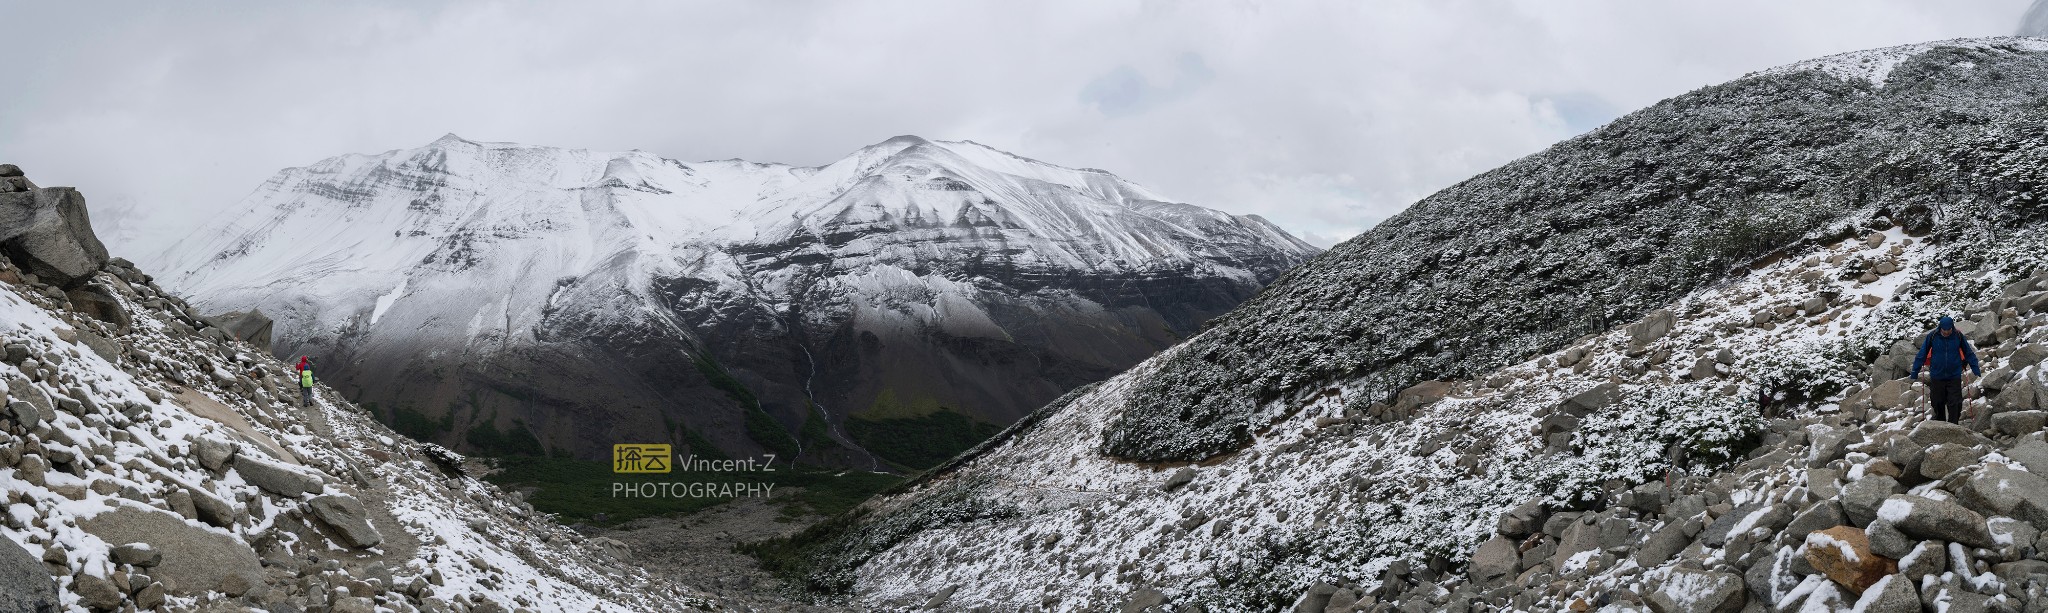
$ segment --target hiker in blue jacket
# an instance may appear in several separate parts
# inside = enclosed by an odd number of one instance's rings
[[[1910,377],[1918,379],[1923,366],[1927,368],[1932,417],[1952,423],[1958,422],[1962,412],[1963,367],[1967,364],[1972,377],[1981,376],[1980,363],[1970,343],[1956,328],[1953,318],[1944,316],[1939,319],[1936,331],[1927,335],[1916,353]]]

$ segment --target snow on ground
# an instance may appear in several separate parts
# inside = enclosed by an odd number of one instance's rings
[[[961,490],[1015,511],[1002,519],[978,519],[916,531],[858,567],[855,593],[868,606],[904,608],[952,587],[951,603],[1009,608],[1046,604],[1064,611],[1113,609],[1144,589],[1159,589],[1173,601],[1232,606],[1232,590],[1264,580],[1302,589],[1314,581],[1344,579],[1370,586],[1395,559],[1430,553],[1461,559],[1489,536],[1502,513],[1530,498],[1552,494],[1527,481],[1527,463],[1540,460],[1545,442],[1533,434],[1550,406],[1603,383],[1616,383],[1623,399],[1682,385],[1744,402],[1757,396],[1757,377],[1778,354],[1816,351],[1852,336],[1889,306],[1913,269],[1933,250],[1895,229],[1782,258],[1732,282],[1695,293],[1670,306],[1677,323],[1661,340],[1631,355],[1626,327],[1587,337],[1569,347],[1503,368],[1482,380],[1453,382],[1447,396],[1405,421],[1382,423],[1360,416],[1358,382],[1338,382],[1308,397],[1284,399],[1266,408],[1276,418],[1249,448],[1196,465],[1192,482],[1171,491],[1164,486],[1180,465],[1145,465],[1114,460],[1098,452],[1101,434],[1154,359],[1102,384],[985,455],[896,498],[875,502],[883,514],[914,508],[925,498]],[[1734,357],[1709,380],[1686,384],[1690,369],[1723,348]],[[1843,269],[1881,264],[1890,272],[1865,283]],[[1567,354],[1585,353],[1572,367],[1558,366]]]
[[[120,302],[134,320],[127,332],[53,306],[53,300],[17,284],[0,283],[0,345],[26,348],[28,359],[0,366],[0,377],[11,400],[52,399],[41,426],[0,440],[0,488],[6,539],[39,555],[53,545],[68,551],[71,569],[105,579],[122,571],[110,559],[111,547],[84,524],[119,509],[166,515],[195,531],[230,537],[269,562],[270,570],[253,580],[273,585],[275,598],[302,606],[324,602],[327,595],[304,591],[304,576],[337,582],[376,575],[372,563],[388,570],[377,597],[387,610],[408,611],[456,603],[461,610],[488,601],[536,610],[621,611],[667,610],[716,604],[687,588],[632,567],[493,486],[434,467],[428,448],[392,433],[361,410],[322,389],[312,408],[300,408],[288,367],[255,347],[194,334],[191,318],[151,288],[102,275],[100,282],[120,288]],[[287,496],[254,485],[235,459],[213,471],[200,459],[205,441],[237,444],[243,456],[274,453],[257,439],[274,440],[289,470],[319,480],[323,493],[360,499],[384,540],[374,547],[354,548],[322,537],[308,505],[314,494]],[[186,494],[226,501],[234,522],[201,521],[175,501]],[[227,598],[212,585],[180,585],[171,590],[166,603],[184,608]],[[205,417],[180,405],[173,397],[197,398],[231,414]],[[59,577],[66,607],[83,607],[68,577]],[[327,559],[342,562],[332,571],[318,566]],[[185,552],[164,551],[172,560]]]

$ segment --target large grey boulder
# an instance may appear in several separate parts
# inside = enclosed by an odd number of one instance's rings
[[[382,542],[382,535],[368,522],[368,516],[361,502],[352,497],[341,495],[323,495],[309,500],[307,504],[315,517],[334,530],[343,544],[359,549],[376,546]]]
[[[59,598],[56,585],[39,557],[22,548],[10,539],[0,537],[0,612],[53,613],[58,610]]]
[[[71,590],[79,595],[80,604],[93,611],[114,611],[121,605],[123,598],[121,590],[110,580],[90,574],[80,573],[74,579],[71,585]]]
[[[1662,528],[1650,534],[1634,553],[1633,560],[1639,566],[1645,568],[1656,568],[1687,547],[1691,537],[1685,533],[1685,521],[1670,521]]]
[[[1647,604],[1658,613],[1735,613],[1742,610],[1747,601],[1742,578],[1733,574],[1678,568],[1669,575],[1666,580],[1648,595]]]
[[[1707,527],[1701,537],[1701,541],[1711,547],[1724,547],[1733,536],[1758,527],[1766,528],[1774,532],[1786,525],[1793,518],[1790,508],[1782,504],[1750,503],[1721,516]]]
[[[2027,411],[2048,408],[2048,385],[2043,384],[2042,379],[2048,370],[2038,369],[2016,374],[2002,383],[2002,389],[1991,400],[1992,408],[2001,411]]]
[[[1816,424],[1807,428],[1810,442],[1807,465],[1812,468],[1826,467],[1831,461],[1843,457],[1848,447],[1863,442],[1864,437],[1860,429],[1844,427],[1840,428],[1831,428],[1824,425]]]
[[[1846,524],[1847,519],[1838,500],[1824,500],[1810,506],[1795,517],[1785,528],[1785,533],[1796,540],[1803,540],[1808,533]]]
[[[1663,337],[1672,330],[1676,322],[1676,317],[1673,312],[1665,309],[1658,309],[1647,314],[1643,320],[1629,325],[1626,330],[1632,345],[1638,347],[1642,347]]]
[[[1968,447],[1973,447],[1989,441],[1961,425],[1935,420],[1927,420],[1918,424],[1909,432],[1908,437],[1913,441],[1921,445],[1931,447],[1938,444],[1947,444]]]
[[[2007,359],[2007,363],[2011,369],[2018,370],[2033,365],[2039,364],[2048,359],[2048,347],[2040,343],[2025,343],[2016,347]]]
[[[1948,570],[1948,559],[1946,551],[1946,544],[1940,541],[1921,541],[1907,554],[1898,559],[1900,572],[1908,578],[1916,582],[1927,575],[1938,575]]]
[[[1540,498],[1532,498],[1502,516],[1496,526],[1497,532],[1513,537],[1522,537],[1540,530],[1548,516]]]
[[[115,296],[113,291],[98,283],[86,283],[65,292],[66,297],[70,301],[72,310],[109,324],[118,333],[126,333],[132,323],[132,319]]]
[[[1886,450],[1885,457],[1900,469],[1902,475],[1911,475],[1916,476],[1920,474],[1920,466],[1925,456],[1926,446],[1916,442],[1905,436],[1894,436],[1889,439]]]
[[[1875,384],[1872,389],[1867,392],[1871,406],[1880,409],[1893,409],[1898,408],[1906,404],[1908,393],[1913,390],[1911,384],[1905,380],[1893,379]]]
[[[2042,430],[2044,426],[2048,426],[2048,411],[2030,410],[2001,412],[1991,416],[1991,423],[1994,429],[2008,436],[2020,436],[2025,434]]]
[[[108,253],[92,230],[84,199],[74,188],[52,187],[23,192],[0,193],[0,252],[26,271],[49,283],[68,289],[83,285],[92,274],[102,269],[108,261]]]
[[[1866,590],[1854,606],[1854,610],[1863,613],[1916,613],[1922,609],[1919,595],[1913,581],[1902,574],[1893,574],[1883,578]]]
[[[1995,547],[1996,543],[1988,529],[1986,517],[1957,503],[1910,495],[1893,495],[1885,500],[1877,514],[1906,535],[1920,539],[1937,539],[1960,543],[1973,547]]]
[[[295,498],[308,493],[317,494],[324,492],[324,485],[321,479],[288,466],[259,458],[252,454],[236,454],[232,460],[233,467],[245,480],[263,490],[282,497]]]
[[[236,449],[233,444],[208,437],[200,437],[193,440],[192,447],[193,454],[202,466],[208,470],[218,473],[225,469],[229,460],[235,455]]]
[[[180,595],[206,590],[218,585],[224,576],[239,573],[262,573],[257,553],[239,539],[189,524],[178,516],[165,512],[145,509],[131,505],[123,505],[117,509],[78,521],[80,528],[109,543],[144,543],[162,555],[161,561],[148,571],[152,577],[172,579]]]
[[[1597,524],[1591,524],[1580,521],[1573,521],[1558,534],[1559,538],[1557,549],[1550,561],[1553,569],[1562,569],[1573,557],[1582,553],[1596,551],[1601,548],[1600,530]]]
[[[2048,474],[2048,444],[2041,441],[2028,441],[2001,452],[2008,458],[2018,462],[2030,472],[2037,474]]]
[[[1775,603],[1785,598],[1798,584],[1803,577],[1793,571],[1797,551],[1789,546],[1777,549],[1770,557],[1757,561],[1744,575],[1745,583],[1750,595],[1758,602]]]
[[[1620,391],[1618,386],[1611,382],[1604,382],[1585,391],[1578,393],[1562,402],[1558,410],[1574,415],[1582,417],[1611,405],[1619,400]]]
[[[2048,479],[2031,472],[2012,469],[2002,464],[1988,463],[1965,476],[1950,482],[1957,501],[1990,515],[2002,515],[2023,520],[2038,526],[2048,526]]]
[[[1481,545],[1471,558],[1468,575],[1474,584],[1484,586],[1496,585],[1507,579],[1512,579],[1520,572],[1519,557],[1515,541],[1498,534]]]
[[[43,412],[37,409],[33,404],[18,400],[14,400],[7,403],[4,409],[0,413],[21,424],[24,429],[31,431],[40,424],[43,417]]]
[[[1843,492],[1840,499],[1844,513],[1851,524],[1859,527],[1866,526],[1875,518],[1878,510],[1886,498],[1898,492],[1900,488],[1897,481],[1889,477],[1880,475],[1871,476],[1852,482],[1843,488]]]
[[[199,490],[183,490],[191,504],[198,520],[209,525],[222,528],[233,528],[239,516],[234,507],[215,496]]]
[[[1695,380],[1703,380],[1712,378],[1718,375],[1716,368],[1718,363],[1710,355],[1697,358],[1687,373],[1690,379]]]
[[[1918,542],[1899,531],[1884,519],[1878,519],[1871,522],[1864,532],[1869,543],[1871,551],[1879,555],[1894,559],[1907,555]]]
[[[1976,464],[1988,451],[1982,447],[1972,447],[1943,443],[1929,447],[1922,462],[1920,470],[1921,476],[1930,479],[1941,479],[1955,470]]]
[[[246,312],[237,311],[224,314],[214,319],[220,323],[222,328],[236,339],[252,344],[266,351],[271,350],[274,322],[259,309]]]
[[[1918,348],[1914,340],[1901,340],[1896,342],[1872,363],[1870,373],[1872,385],[1880,385],[1894,381],[1909,374],[1913,355]]]

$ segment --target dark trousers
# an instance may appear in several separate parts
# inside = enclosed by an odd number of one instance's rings
[[[1962,412],[1963,395],[1961,379],[1930,379],[1928,385],[1931,405],[1930,409],[1932,418],[1953,423],[1958,423]]]
[[[313,394],[313,388],[309,387],[302,387],[302,406],[310,406]]]

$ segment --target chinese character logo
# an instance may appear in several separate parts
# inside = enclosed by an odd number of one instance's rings
[[[614,473],[671,473],[671,447],[667,444],[615,444],[613,454]]]

